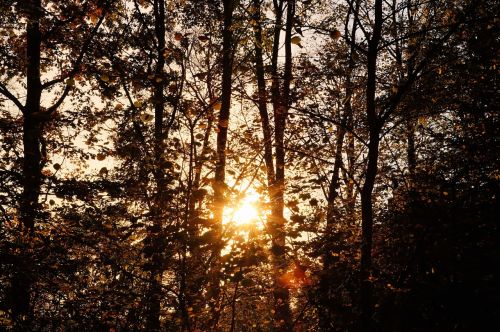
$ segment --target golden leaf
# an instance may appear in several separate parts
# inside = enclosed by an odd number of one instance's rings
[[[339,30],[335,29],[335,30],[331,32],[330,37],[331,35],[331,38],[335,39],[339,39],[341,36],[341,34]]]
[[[301,41],[301,38],[299,36],[295,36],[291,38],[291,43],[296,45],[300,45]]]
[[[153,120],[153,115],[146,113],[142,113],[140,116],[141,121],[145,123],[149,122]]]

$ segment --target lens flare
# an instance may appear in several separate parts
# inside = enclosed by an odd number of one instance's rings
[[[226,207],[224,214],[224,223],[232,223],[239,226],[247,225],[253,223],[257,222],[259,219],[259,210],[258,205],[259,195],[256,193],[251,193],[246,195],[241,199],[235,207]]]

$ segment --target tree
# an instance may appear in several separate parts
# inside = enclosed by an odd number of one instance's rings
[[[274,328],[278,331],[290,330],[292,325],[292,318],[289,303],[289,292],[286,285],[283,281],[283,272],[287,269],[286,248],[286,236],[284,212],[285,172],[285,155],[284,138],[289,107],[291,106],[290,85],[292,77],[292,53],[291,49],[292,27],[295,14],[295,1],[286,1],[285,48],[285,62],[282,76],[283,84],[280,83],[278,56],[280,49],[280,39],[285,3],[277,0],[274,4],[275,19],[274,26],[273,45],[271,59],[271,75],[272,79],[271,98],[274,116],[274,130],[275,164],[273,160],[271,131],[267,109],[267,102],[262,54],[262,48],[264,41],[262,34],[260,3],[254,2],[254,26],[256,72],[258,86],[259,110],[263,132],[268,191],[271,204],[271,212],[269,226],[269,231],[272,237],[272,245],[274,285]]]
[[[26,2],[4,1],[0,6],[0,279],[0,326],[8,330],[66,330],[295,331],[434,331],[487,329],[498,314],[498,271],[496,207],[498,201],[498,164],[495,147],[498,134],[497,97],[498,5],[493,1],[305,1],[191,1],[187,0],[67,1],[30,0]]]
[[[71,7],[72,13],[68,18],[64,19],[49,17],[40,0],[34,0],[19,4],[5,4],[2,10],[12,15],[19,15],[26,20],[24,41],[13,39],[10,47],[3,49],[9,59],[17,55],[21,61],[14,62],[7,72],[3,76],[7,79],[0,84],[0,92],[11,102],[16,106],[23,116],[23,149],[22,184],[23,188],[19,206],[19,217],[25,231],[31,235],[35,230],[35,222],[39,215],[39,199],[42,183],[42,170],[46,162],[46,148],[43,137],[44,128],[54,115],[72,89],[75,76],[79,73],[86,54],[112,2],[105,2],[103,8],[90,2],[80,7],[72,3],[64,5],[56,3],[55,11],[60,11]],[[13,305],[13,317],[21,326],[30,320],[29,316],[30,308],[30,274],[31,264],[28,256],[28,261],[21,262],[18,268],[18,272],[13,282],[14,293],[18,294]],[[66,49],[75,57],[63,59],[60,64],[63,69],[56,78],[50,78],[42,83],[42,65],[46,68],[50,65],[44,57]],[[80,35],[80,46],[57,39],[57,33],[64,30],[69,23],[80,25],[85,34]],[[14,77],[19,80],[24,73],[26,81],[25,90],[26,100],[24,106],[9,85],[8,80]],[[62,85],[60,94],[53,104],[47,107],[42,106],[42,93],[50,91],[57,85]],[[95,24],[89,24],[83,20],[90,7],[93,12]],[[20,49],[25,50],[25,54],[17,54],[16,44],[25,43]],[[10,26],[11,37],[17,37],[15,30],[18,26]]]

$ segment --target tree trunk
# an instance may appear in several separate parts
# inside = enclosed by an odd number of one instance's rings
[[[289,302],[289,292],[287,286],[282,280],[282,276],[287,269],[286,252],[286,240],[284,212],[285,164],[284,135],[290,96],[290,86],[292,66],[291,59],[291,31],[294,12],[294,1],[288,1],[287,14],[287,25],[285,39],[285,66],[283,92],[280,91],[277,62],[278,57],[279,41],[283,9],[283,1],[275,3],[276,18],[274,36],[274,42],[272,58],[272,74],[273,78],[271,91],[274,113],[274,127],[276,166],[275,170],[272,151],[272,135],[267,106],[267,96],[265,84],[265,78],[262,47],[262,34],[260,0],[254,0],[254,10],[253,19],[256,23],[254,28],[255,46],[255,59],[258,94],[258,106],[262,127],[264,142],[264,158],[267,176],[268,192],[271,204],[271,213],[269,222],[272,239],[273,272],[274,284],[273,288],[274,304],[273,324],[276,331],[290,331],[292,326]]]
[[[22,199],[20,208],[21,220],[26,229],[32,231],[33,229],[38,208],[38,201],[41,183],[41,167],[42,155],[40,150],[41,128],[42,124],[36,116],[40,111],[40,105],[42,88],[40,74],[41,42],[40,22],[41,12],[41,4],[40,0],[32,0],[27,5],[27,11],[29,11],[29,16],[27,24],[27,90],[23,129],[23,143],[24,151],[23,172],[24,178]]]
[[[153,225],[150,230],[150,239],[149,243],[152,247],[151,268],[149,280],[150,282],[147,299],[146,327],[148,331],[159,331],[161,326],[160,319],[162,292],[161,284],[163,271],[165,267],[164,258],[164,248],[162,236],[163,224],[165,216],[165,198],[166,194],[165,179],[165,171],[162,165],[163,143],[163,134],[164,130],[163,126],[164,110],[164,68],[165,60],[163,54],[165,46],[165,12],[164,1],[159,0],[155,0],[154,5],[155,35],[157,42],[157,48],[153,99],[155,116],[154,129],[154,157],[155,161],[154,175],[156,184],[155,203],[152,211]]]
[[[332,256],[332,248],[339,245],[340,236],[331,236],[338,231],[334,227],[335,221],[337,215],[336,211],[336,199],[338,195],[338,189],[340,185],[340,165],[342,162],[342,153],[345,130],[341,125],[337,132],[333,174],[330,183],[327,201],[326,232],[326,243],[325,251],[323,255],[323,273],[320,278],[319,288],[320,304],[319,326],[321,330],[327,331],[331,326],[332,322],[333,306],[330,297],[330,289],[334,286],[331,273],[332,266],[339,258]],[[331,243],[336,241],[338,243]]]
[[[355,39],[351,38],[349,57],[349,65],[345,84],[346,88],[346,96],[343,102],[343,111],[341,120],[337,130],[337,134],[335,144],[334,165],[327,198],[326,235],[326,248],[323,257],[323,273],[320,279],[319,295],[320,297],[320,311],[319,324],[321,330],[329,330],[333,321],[332,316],[335,310],[330,297],[331,289],[338,287],[332,277],[332,271],[333,265],[338,260],[338,256],[332,256],[331,248],[337,247],[340,251],[343,238],[341,231],[344,227],[335,227],[337,212],[336,200],[338,196],[338,189],[340,186],[340,176],[341,166],[343,162],[342,155],[344,144],[344,140],[348,123],[352,121],[352,97],[353,93],[352,76],[355,66],[354,56],[355,48]],[[351,36],[355,35],[357,28],[357,22],[354,21],[351,31]],[[355,17],[359,9],[359,5],[360,1],[356,1],[355,12]],[[336,236],[331,236],[337,233]]]
[[[215,207],[214,208],[214,219],[217,224],[215,228],[220,229],[223,215],[225,190],[225,183],[226,149],[230,110],[232,85],[232,33],[231,29],[232,21],[232,1],[224,0],[224,18],[222,62],[223,66],[222,78],[221,109],[219,115],[219,121],[217,125],[218,132],[217,135],[217,159],[215,173],[214,198]]]
[[[272,188],[275,181],[275,172],[272,151],[272,136],[267,106],[267,95],[265,81],[265,77],[262,47],[262,33],[260,0],[253,0],[254,10],[253,19],[256,23],[254,32],[255,42],[255,60],[258,95],[258,106],[261,122],[264,141],[264,158],[267,176],[268,188]]]
[[[223,6],[224,18],[223,35],[222,64],[223,68],[222,75],[221,107],[217,127],[217,147],[216,145],[217,157],[213,189],[214,189],[214,226],[216,243],[214,243],[214,263],[211,270],[211,293],[212,297],[215,301],[212,310],[212,321],[211,325],[213,330],[217,330],[218,321],[220,316],[219,301],[220,290],[219,286],[220,254],[223,246],[222,235],[222,226],[226,187],[225,180],[226,152],[227,138],[231,103],[232,83],[232,70],[233,58],[232,33],[233,1],[229,0],[223,0]]]
[[[377,173],[381,124],[377,114],[375,97],[376,95],[376,78],[378,49],[378,45],[381,37],[382,23],[382,0],[375,0],[375,17],[372,37],[369,42],[368,51],[366,99],[366,108],[369,131],[368,158],[365,179],[361,192],[362,226],[361,263],[360,269],[361,287],[361,298],[360,302],[361,320],[360,322],[362,331],[370,331],[373,329],[372,322],[373,306],[372,299],[372,284],[370,279],[372,266],[373,213],[373,208],[372,195]]]
[[[376,177],[377,169],[379,142],[378,132],[374,132],[370,137],[368,157],[368,165],[367,165],[365,182],[362,189],[361,194],[362,224],[361,266],[360,270],[361,284],[361,302],[360,304],[362,331],[372,331],[372,316],[373,312],[372,293],[372,283],[370,279],[371,274],[372,260],[373,216],[373,210],[372,193]]]
[[[286,249],[286,221],[284,217],[285,170],[285,157],[284,136],[288,111],[290,104],[290,85],[292,77],[292,61],[291,44],[292,28],[295,11],[295,0],[287,0],[287,18],[285,32],[285,58],[283,78],[283,88],[279,98],[276,98],[276,90],[273,99],[274,108],[276,171],[276,180],[272,188],[272,208],[270,220],[270,229],[272,240],[273,270],[274,280],[273,292],[274,298],[274,331],[290,331],[292,328],[292,318],[290,306],[290,297],[288,288],[282,277],[287,268]]]
[[[26,236],[21,239],[26,242],[25,247],[29,246],[30,235],[34,232],[35,219],[37,218],[41,183],[42,154],[41,149],[42,122],[35,116],[39,114],[42,88],[40,74],[41,44],[40,19],[41,14],[41,0],[32,0],[26,3],[25,9],[28,14],[26,41],[27,71],[27,91],[23,122],[23,146],[24,150],[23,169],[23,190],[19,209],[20,219]],[[32,282],[31,259],[30,254],[21,256],[15,271],[12,290],[13,300],[13,308],[12,312],[16,326],[20,329],[26,328],[31,310],[30,297],[30,290]]]

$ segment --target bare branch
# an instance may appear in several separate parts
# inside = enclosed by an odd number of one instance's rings
[[[0,83],[0,93],[2,94],[14,103],[19,109],[23,114],[24,112],[24,107],[17,97],[12,94],[5,85],[1,82]]]

